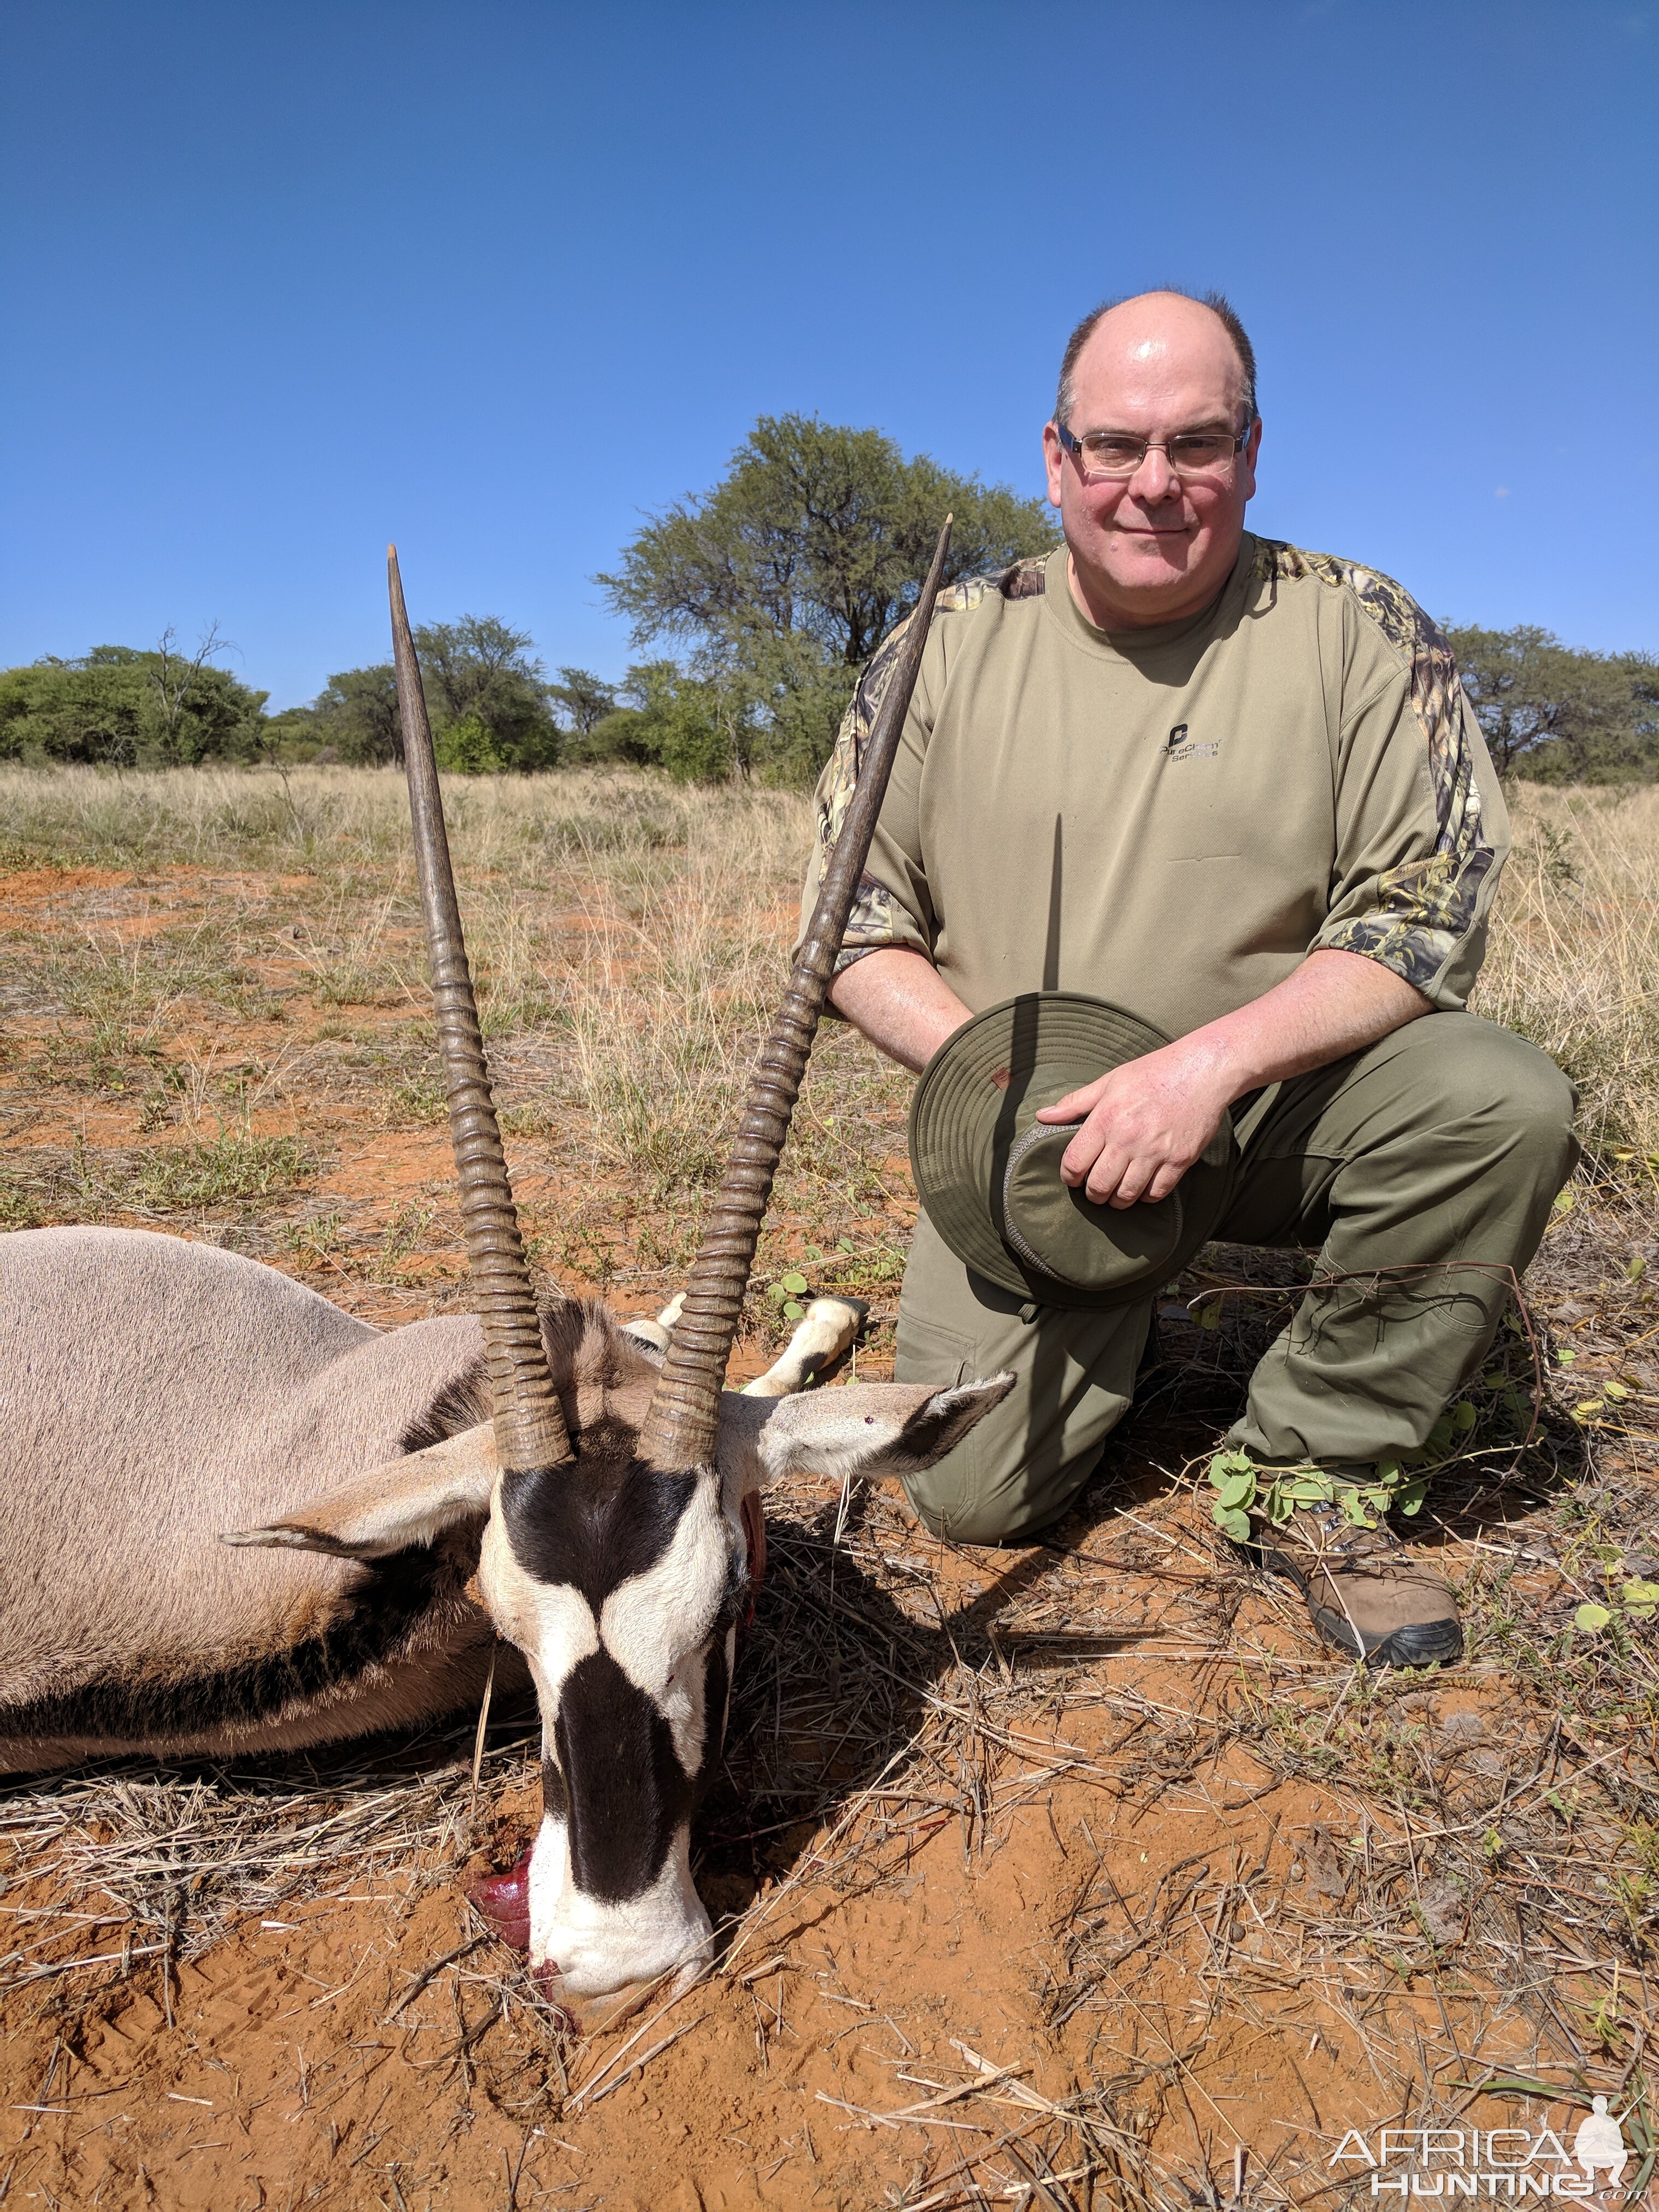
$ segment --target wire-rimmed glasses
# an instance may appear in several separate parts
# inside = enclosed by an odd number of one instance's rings
[[[1058,419],[1054,426],[1064,449],[1073,455],[1085,477],[1125,481],[1137,473],[1152,449],[1162,450],[1171,471],[1183,478],[1219,475],[1247,443],[1250,425],[1237,434],[1227,428],[1207,428],[1175,434],[1165,440],[1146,439],[1125,432],[1097,431],[1078,437]]]

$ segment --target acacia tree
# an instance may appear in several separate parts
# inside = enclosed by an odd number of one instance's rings
[[[1651,780],[1659,771],[1659,666],[1647,655],[1600,653],[1568,648],[1553,634],[1535,625],[1519,625],[1504,632],[1464,625],[1447,630],[1464,684],[1498,772],[1554,781]]]
[[[946,511],[956,517],[947,580],[1000,568],[1023,556],[1048,551],[1057,539],[1044,502],[945,470],[926,455],[908,459],[885,434],[791,415],[761,418],[721,480],[708,492],[679,501],[651,520],[624,549],[618,572],[599,576],[614,609],[629,617],[636,645],[665,638],[690,645],[697,678],[720,685],[735,702],[733,722],[759,717],[753,757],[772,772],[814,774],[822,764],[857,674],[882,638],[913,605]]]
[[[395,670],[389,663],[334,672],[309,711],[309,732],[347,762],[360,764],[402,763],[403,739],[397,698]]]
[[[556,671],[558,680],[546,687],[546,696],[556,715],[563,718],[570,737],[580,742],[591,738],[597,726],[617,708],[617,687],[587,671],[566,665]]]
[[[438,738],[441,763],[470,770],[505,768],[529,770],[554,766],[558,756],[558,732],[546,700],[543,664],[531,657],[534,641],[494,617],[464,616],[457,623],[420,625],[413,631],[428,702]]]

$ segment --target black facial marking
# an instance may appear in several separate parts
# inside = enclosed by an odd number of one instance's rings
[[[565,1682],[555,1728],[557,1762],[568,1783],[568,1812],[571,1875],[579,1893],[606,1902],[620,1903],[648,1889],[660,1874],[677,1830],[691,1815],[696,1784],[679,1763],[669,1724],[651,1698],[631,1683],[609,1653],[602,1650],[580,1660]]]
[[[574,1464],[531,1474],[507,1473],[501,1480],[501,1514],[514,1557],[524,1571],[543,1583],[574,1584],[599,1617],[605,1598],[618,1584],[648,1570],[666,1551],[698,1485],[696,1474],[665,1474],[636,1462],[626,1431],[606,1436],[612,1425],[604,1422],[580,1439],[580,1455]]]

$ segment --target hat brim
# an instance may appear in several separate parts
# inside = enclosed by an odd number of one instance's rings
[[[945,1243],[967,1267],[994,1285],[1043,1305],[1103,1310],[1147,1299],[1183,1267],[1213,1233],[1231,1191],[1237,1155],[1231,1120],[1226,1117],[1205,1152],[1184,1174],[1178,1187],[1179,1220],[1172,1239],[1159,1237],[1156,1259],[1146,1260],[1137,1208],[1088,1207],[1121,1279],[1091,1286],[1051,1276],[1012,1249],[1004,1234],[1001,1214],[1005,1171],[1010,1153],[1039,1111],[1077,1087],[1169,1043],[1167,1036],[1126,1010],[1079,993],[1025,993],[981,1012],[948,1039],[922,1071],[908,1124],[911,1166],[920,1201]]]

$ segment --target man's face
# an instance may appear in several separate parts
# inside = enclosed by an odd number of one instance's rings
[[[1059,508],[1070,554],[1073,592],[1084,614],[1099,628],[1129,628],[1177,619],[1202,607],[1218,592],[1237,557],[1261,434],[1260,421],[1252,424],[1245,447],[1218,471],[1201,477],[1177,478],[1161,447],[1151,447],[1137,472],[1127,480],[1086,477],[1049,422],[1043,430],[1049,499]],[[1153,293],[1113,309],[1097,326],[1075,365],[1070,429],[1077,437],[1107,430],[1159,441],[1184,431],[1243,426],[1242,367],[1224,327],[1210,310],[1177,295]]]

